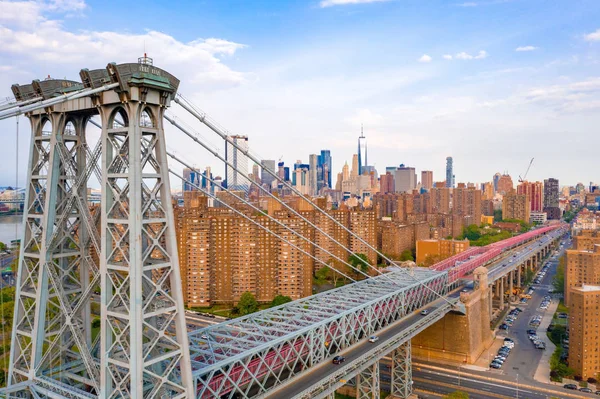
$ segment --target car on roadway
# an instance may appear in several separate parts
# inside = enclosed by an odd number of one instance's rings
[[[499,328],[499,329],[504,330],[508,330],[509,328],[510,327],[506,324],[504,323],[500,325]]]
[[[345,361],[345,357],[339,355],[334,357],[332,363],[338,365],[344,362]]]
[[[373,335],[371,336],[370,336],[368,340],[370,343],[374,343],[378,341],[380,337]]]
[[[493,362],[490,364],[490,368],[496,369],[500,369],[502,366],[503,365],[497,362]]]
[[[563,386],[565,389],[576,390],[577,390],[577,385],[575,384],[566,384]]]
[[[593,392],[590,388],[584,387],[582,388],[580,388],[579,391],[585,393],[593,393]]]
[[[503,341],[508,342],[514,342],[514,340],[508,337],[507,337],[503,339],[505,340]]]
[[[596,390],[598,391],[595,391],[595,395],[600,395],[600,390]]]
[[[429,314],[429,310],[425,309],[420,312],[421,315],[425,315]]]

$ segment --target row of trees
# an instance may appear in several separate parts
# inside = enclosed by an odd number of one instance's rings
[[[259,306],[258,302],[255,297],[251,292],[244,292],[241,296],[237,306],[234,307],[232,313],[236,315],[242,316],[250,314],[255,312],[259,310]],[[275,307],[293,301],[289,296],[277,295],[271,303],[269,307]]]
[[[457,238],[460,239],[468,239],[471,246],[485,246],[495,242],[503,240],[512,237],[512,234],[508,231],[502,230],[498,231],[497,229],[493,228],[484,228],[487,226],[481,227],[473,224],[468,226],[463,229],[463,234]]]

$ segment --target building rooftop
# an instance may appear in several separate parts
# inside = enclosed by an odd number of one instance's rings
[[[600,286],[588,285],[585,284],[580,287],[573,287],[572,290],[574,290],[582,292],[592,292],[599,291],[600,293]]]

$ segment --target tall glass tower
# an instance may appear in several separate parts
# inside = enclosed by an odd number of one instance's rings
[[[453,162],[453,157],[447,157],[446,160],[447,161],[446,166],[446,187],[449,188],[453,188],[454,186]]]
[[[332,188],[332,179],[331,175],[332,167],[332,160],[330,150],[321,150],[321,154],[318,156],[317,189],[319,192],[322,187]]]
[[[363,171],[363,165],[366,166],[367,164],[367,148],[366,137],[364,137],[363,131],[363,127],[361,124],[361,134],[358,139],[358,176],[362,175]]]

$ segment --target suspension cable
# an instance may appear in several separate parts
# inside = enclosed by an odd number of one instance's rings
[[[245,176],[243,177],[250,182],[250,184],[255,186],[264,193],[281,204],[287,209],[303,220],[326,237],[352,255],[355,255],[351,250],[321,229],[308,219],[280,199],[278,198],[267,190],[261,185]],[[214,156],[239,173],[239,169],[234,165],[223,157],[216,151],[210,149],[200,140],[181,126],[172,118],[165,114],[164,118],[171,123],[197,143],[213,154]],[[359,259],[368,267],[376,271],[380,274],[384,275],[383,273],[358,256],[355,257]],[[388,280],[393,282],[393,280],[386,276]]]
[[[214,195],[207,190],[202,188],[188,180],[171,169],[169,169],[169,172],[180,179],[184,182],[201,191],[205,195],[213,199],[218,201],[226,207],[249,221],[258,227],[270,234],[279,239],[308,256],[327,267],[333,271],[354,282],[357,282],[350,277],[323,261],[289,241],[267,227],[259,223],[250,217],[234,207],[226,203],[221,201]],[[266,215],[272,220],[296,234],[294,230],[269,215]],[[303,235],[298,234],[299,237],[303,238]],[[260,211],[259,208],[254,207],[255,209]],[[252,204],[248,203],[248,205],[253,206]]]
[[[233,141],[227,141],[227,134],[223,132],[224,129],[219,128],[213,121],[209,119],[207,114],[199,112],[193,104],[182,95],[178,93],[173,100],[184,109],[193,116],[208,127],[223,139],[230,143],[235,148],[254,162],[260,165],[260,161],[256,157],[249,153],[249,150],[241,148],[238,144]],[[262,168],[265,171],[297,195],[309,203],[312,207],[346,231],[355,238],[393,265],[395,263],[388,257],[379,251],[365,240],[342,224],[324,210],[318,206],[293,186],[281,178],[275,173],[267,168]],[[399,268],[408,276],[416,282],[425,287],[439,297],[450,303],[444,296],[436,292],[427,285],[423,283],[409,272],[402,268]],[[378,273],[383,274],[378,269],[374,268],[365,260],[357,256],[358,259],[369,267],[375,269]]]
[[[329,251],[302,235],[272,216],[267,214],[266,216],[272,221],[285,228],[303,240],[323,251],[335,259],[368,278],[371,277],[346,261],[343,260]],[[255,211],[262,212],[262,210],[244,198],[239,196],[232,190],[228,188],[223,188],[223,190],[227,192],[250,207]],[[199,171],[194,168],[171,152],[167,150],[166,152],[168,156],[200,175]],[[204,176],[207,180],[216,185],[213,179],[207,176]],[[313,259],[318,259],[311,255],[310,255]],[[224,202],[217,199],[221,203],[225,204]],[[326,262],[318,261],[324,264]],[[248,217],[244,213],[244,217]]]

